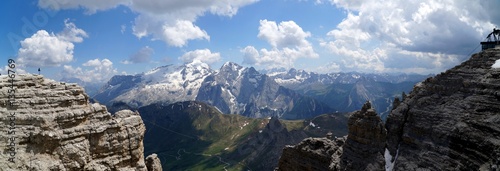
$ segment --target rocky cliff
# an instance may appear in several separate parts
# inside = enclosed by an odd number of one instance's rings
[[[0,143],[1,148],[0,162],[1,170],[126,170],[147,170],[143,152],[143,140],[145,128],[139,114],[128,110],[118,112],[113,115],[107,112],[106,107],[102,105],[89,103],[89,98],[82,88],[75,84],[66,84],[47,79],[37,75],[17,75],[13,80],[5,76],[0,76]]]
[[[366,102],[363,106],[361,110],[351,113],[348,122],[348,126],[349,132],[347,136],[333,140],[325,138],[309,138],[294,146],[288,146],[283,149],[283,153],[279,163],[279,170],[356,170],[384,170],[384,157],[383,153],[385,148],[386,130],[379,116],[371,106],[370,102]]]
[[[386,125],[388,132],[387,146],[393,156],[398,153],[395,165],[395,170],[415,170],[419,169],[442,170],[472,170],[487,169],[499,164],[500,154],[500,69],[491,68],[495,61],[500,59],[500,49],[489,49],[474,55],[467,61],[447,71],[416,85],[411,93],[392,111],[387,120]]]
[[[409,95],[403,94],[403,100],[394,100],[394,107],[385,124],[385,129],[373,111],[364,106],[361,111],[353,113],[349,119],[349,134],[345,143],[335,152],[322,152],[317,155],[304,149],[321,149],[316,151],[328,151],[334,148],[316,143],[306,143],[308,139],[304,140],[301,144],[305,143],[307,147],[296,146],[285,148],[280,163],[280,168],[305,168],[315,160],[326,160],[330,154],[331,162],[322,162],[320,167],[332,170],[383,170],[384,158],[387,170],[500,170],[500,68],[492,68],[495,63],[500,62],[500,48],[486,50],[474,55],[470,59],[447,71],[417,84]],[[332,143],[327,140],[322,140],[324,144]],[[298,161],[309,161],[304,163]]]
[[[289,171],[310,171],[333,170],[335,165],[339,163],[339,159],[342,153],[342,146],[345,141],[345,137],[336,139],[335,141],[325,138],[307,138],[298,144],[286,146],[283,150],[282,155],[279,161],[279,168],[276,170]]]
[[[385,166],[384,157],[385,143],[387,132],[379,116],[371,106],[370,102],[366,102],[360,111],[353,112],[348,121],[348,126],[349,132],[345,144],[342,146],[343,150],[340,161],[339,167],[342,170],[384,170],[384,164]]]

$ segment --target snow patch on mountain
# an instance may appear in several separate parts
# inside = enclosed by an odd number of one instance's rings
[[[170,103],[184,101],[194,100],[203,81],[207,76],[213,73],[208,64],[202,62],[198,60],[194,60],[194,61],[180,66],[170,65],[159,67],[142,74],[139,74],[135,77],[140,77],[140,82],[134,87],[113,99],[113,101],[119,101],[124,102],[134,107],[151,104],[157,102],[166,102]],[[108,91],[113,89],[117,86],[108,86]]]
[[[494,64],[493,63],[492,68],[500,68],[500,59],[498,60],[496,60]]]

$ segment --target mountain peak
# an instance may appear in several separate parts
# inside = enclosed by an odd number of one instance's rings
[[[243,67],[244,69],[244,67],[236,63],[228,61],[227,63],[226,61],[220,69],[222,71],[238,71],[242,69]]]
[[[195,59],[195,60],[192,61],[192,62],[184,64],[185,67],[188,68],[206,69],[210,69],[210,66],[206,63],[200,60]]]

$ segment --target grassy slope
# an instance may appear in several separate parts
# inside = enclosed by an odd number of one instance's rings
[[[267,119],[261,119],[247,118],[240,115],[226,115],[222,114],[212,107],[199,102],[182,102],[167,106],[157,105],[150,105],[139,109],[147,128],[144,142],[146,155],[153,153],[157,153],[161,160],[165,170],[224,170],[224,168],[231,170],[246,170],[251,166],[246,166],[242,161],[246,158],[227,158],[233,153],[237,153],[240,145],[265,127],[269,120]],[[288,130],[304,130],[309,136],[324,136],[326,132],[331,131],[336,135],[345,135],[347,131],[346,120],[340,115],[322,115],[314,118],[312,122],[322,127],[320,128],[308,126],[311,120],[305,120],[282,121]],[[345,128],[343,128],[341,122],[342,121]]]

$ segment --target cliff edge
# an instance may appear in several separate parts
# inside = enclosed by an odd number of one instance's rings
[[[148,170],[145,163],[143,149],[143,142],[145,127],[141,118],[138,113],[127,110],[119,111],[113,115],[108,112],[105,106],[98,104],[89,104],[89,98],[83,88],[75,84],[62,83],[47,79],[37,75],[17,75],[12,79],[6,76],[0,76],[0,146],[1,150],[0,157],[0,170],[135,170]]]
[[[500,48],[492,48],[473,55],[470,59],[455,67],[417,84],[409,95],[404,94],[401,102],[398,98],[394,102],[394,107],[387,119],[385,125],[379,121],[381,119],[366,104],[361,111],[355,112],[349,118],[349,134],[345,143],[335,143],[327,139],[306,139],[294,146],[288,146],[284,149],[279,165],[279,169],[306,170],[384,170],[383,163],[387,170],[500,170],[500,68],[492,67],[500,62]]]
[[[393,157],[398,153],[394,168],[396,170],[415,170],[419,169],[442,170],[488,170],[494,167],[499,167],[500,153],[500,69],[492,67],[495,62],[500,59],[500,49],[488,49],[474,55],[467,61],[434,77],[429,78],[415,86],[412,92],[391,112],[386,122],[388,133],[387,146]]]
[[[327,138],[307,138],[298,144],[293,146],[286,146],[283,151],[277,170],[290,171],[297,171],[332,170],[384,170],[384,153],[386,136],[387,136],[386,130],[380,117],[371,106],[371,102],[366,102],[363,106],[361,110],[351,113],[348,122],[348,127],[349,131],[347,136],[332,140]]]

